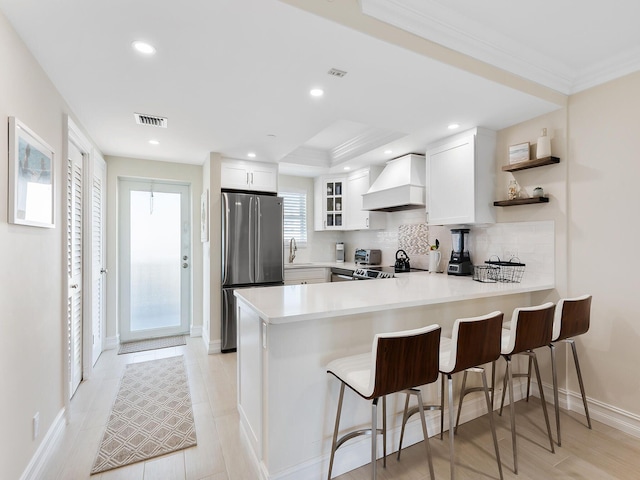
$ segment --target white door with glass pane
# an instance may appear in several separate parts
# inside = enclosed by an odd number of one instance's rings
[[[119,232],[120,336],[121,342],[188,333],[191,313],[191,260],[190,189],[188,185],[150,181],[120,179],[118,192],[119,202]]]

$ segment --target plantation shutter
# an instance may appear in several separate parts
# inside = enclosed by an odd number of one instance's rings
[[[287,245],[293,236],[298,246],[305,246],[307,242],[307,201],[306,192],[280,192],[279,195],[283,198],[284,214],[284,241]]]

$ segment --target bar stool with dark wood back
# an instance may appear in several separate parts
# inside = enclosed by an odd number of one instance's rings
[[[457,319],[454,323],[451,339],[442,338],[440,349],[440,365],[439,370],[442,375],[441,416],[441,438],[444,425],[443,409],[445,376],[448,381],[449,436],[450,444],[450,466],[451,480],[455,478],[454,430],[453,385],[452,374],[464,371],[463,389],[466,382],[467,372],[480,373],[482,377],[484,395],[488,412],[500,477],[502,479],[503,475],[493,415],[493,409],[489,394],[485,371],[482,365],[494,362],[500,357],[501,349],[501,336],[503,317],[503,312],[495,311],[486,315],[472,318]],[[405,424],[409,417],[417,411],[417,407],[407,410],[409,396],[407,395],[398,455],[399,458]]]
[[[439,325],[435,324],[423,328],[375,335],[372,347],[372,352],[333,360],[327,366],[327,372],[333,374],[341,381],[341,385],[331,452],[328,476],[330,480],[336,450],[346,441],[359,435],[371,434],[371,451],[372,479],[376,479],[377,434],[383,434],[383,464],[386,468],[386,395],[410,389],[415,390],[421,403],[421,394],[415,387],[435,382],[438,377],[439,349],[441,329]],[[372,401],[371,429],[358,430],[345,434],[338,440],[339,424],[343,401],[345,386],[350,388],[364,399]],[[422,427],[427,453],[428,463],[431,479],[435,480],[429,443],[429,439],[423,410],[420,410]],[[381,396],[383,405],[383,426],[381,430],[377,428],[377,403]]]
[[[570,344],[572,348],[573,356],[584,408],[589,429],[591,429],[591,422],[577,352],[574,337],[584,334],[589,330],[590,323],[591,295],[584,295],[579,297],[563,299],[559,301],[556,307],[553,326],[552,342],[550,344],[553,378],[554,401],[557,431],[557,440],[559,447],[561,444],[561,434],[558,395],[557,372],[555,349],[555,344],[559,342],[565,342]]]
[[[513,379],[515,375],[512,370],[512,356],[518,354],[528,355],[532,359],[535,370],[552,454],[555,453],[545,399],[536,355],[534,349],[549,345],[552,337],[554,313],[555,306],[551,301],[539,306],[520,308],[516,308],[513,313],[510,328],[502,330],[502,355],[506,362],[506,366],[500,416],[503,408],[507,386],[509,390],[510,404],[510,416],[514,462],[514,473],[518,473],[514,396],[513,391]]]

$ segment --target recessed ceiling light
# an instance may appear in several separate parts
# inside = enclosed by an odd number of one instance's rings
[[[388,154],[386,155],[393,153],[392,150],[386,150],[385,149],[384,154]]]
[[[315,97],[319,97],[323,96],[324,92],[322,89],[318,88],[313,88],[315,89],[310,90],[310,95]]]
[[[455,129],[459,128],[460,125],[456,123],[452,123],[448,125],[448,129],[452,130]]]
[[[156,53],[156,48],[151,45],[145,42],[141,41],[135,41],[132,43],[132,47],[138,52],[145,55],[152,55]]]
[[[159,141],[154,139],[151,140],[150,139],[148,143],[152,145],[159,145]]]
[[[250,158],[255,158],[256,156],[257,155],[253,152],[250,152],[246,155]]]

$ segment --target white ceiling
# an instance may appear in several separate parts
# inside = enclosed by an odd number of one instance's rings
[[[499,129],[559,108],[558,104],[473,74],[346,27],[277,0],[135,0],[86,1],[0,0],[2,10],[104,154],[200,164],[214,151],[231,158],[247,158],[248,151],[256,152],[256,160],[280,162],[282,173],[310,174],[379,162],[410,152],[422,152],[428,143],[449,134],[448,123],[459,122],[462,129],[477,126]],[[640,45],[631,19],[638,18],[635,2],[614,0],[605,13],[581,4],[579,12],[547,0],[528,5],[506,0],[485,0],[481,9],[475,1],[360,0],[365,13],[418,34],[449,32],[449,40],[456,37],[461,51],[568,94],[582,81],[580,75]],[[133,112],[169,117],[167,130],[135,124]],[[158,54],[144,59],[131,50],[131,42],[140,39],[154,44]],[[501,56],[490,48],[464,52],[467,40],[512,49]],[[606,12],[616,11],[617,34],[610,39]],[[325,89],[324,98],[310,98],[308,91],[317,85]],[[349,72],[343,79],[326,74],[331,67]],[[436,15],[441,15],[439,30],[429,28]],[[537,69],[546,69],[548,79],[535,75]],[[408,11],[412,18],[411,26],[402,22]],[[533,67],[533,74],[517,68],[522,65]],[[161,143],[156,147],[147,143],[152,137]]]

